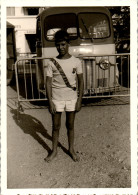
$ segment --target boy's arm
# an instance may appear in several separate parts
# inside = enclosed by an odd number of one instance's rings
[[[49,111],[51,114],[55,114],[56,110],[54,105],[52,101],[52,77],[47,76],[46,79],[46,92],[49,103]]]
[[[82,99],[84,87],[83,77],[83,73],[79,74],[77,74],[78,82],[78,90],[79,94],[76,105],[76,111],[79,112],[81,108]]]

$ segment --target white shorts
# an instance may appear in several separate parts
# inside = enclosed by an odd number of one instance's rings
[[[56,100],[52,100],[56,108],[57,113],[58,112],[69,111],[67,112],[75,111],[75,110],[77,99],[72,100],[62,101]]]

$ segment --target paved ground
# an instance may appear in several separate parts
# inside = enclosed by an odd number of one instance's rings
[[[58,156],[50,163],[46,163],[43,159],[47,156],[51,149],[51,118],[47,108],[43,103],[42,105],[27,103],[23,103],[24,111],[20,113],[20,120],[17,120],[17,95],[15,89],[14,91],[9,85],[7,89],[8,94],[7,105],[7,113],[8,117],[7,126],[7,137],[8,159],[8,188],[129,188],[131,185],[130,144],[130,107],[128,98],[119,98],[100,100],[94,100],[90,103],[85,101],[85,105],[83,105],[82,110],[76,115],[75,128],[75,148],[80,158],[80,162],[73,162],[67,153],[67,138],[65,126],[65,114],[62,115],[62,122],[60,134],[60,145],[58,149]]]

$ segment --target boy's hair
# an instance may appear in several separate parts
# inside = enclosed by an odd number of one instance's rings
[[[69,35],[66,31],[62,30],[60,30],[56,32],[55,35],[55,43],[58,42],[63,41],[67,41],[65,42],[69,43]]]

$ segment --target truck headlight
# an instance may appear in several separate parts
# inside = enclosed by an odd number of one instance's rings
[[[110,64],[109,60],[105,59],[102,58],[99,62],[99,67],[104,70],[105,70],[109,69],[110,65]]]

